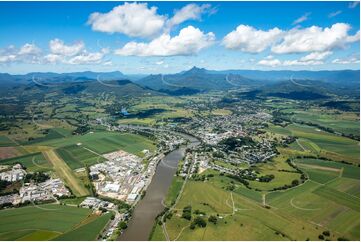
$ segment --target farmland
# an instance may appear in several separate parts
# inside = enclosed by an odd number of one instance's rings
[[[9,209],[0,211],[0,240],[51,240],[59,238],[69,239],[72,237],[66,237],[69,233],[69,236],[74,235],[73,239],[82,240],[94,240],[110,217],[109,213],[99,217],[91,214],[91,210],[81,208],[56,205],[42,205],[38,207],[29,206],[15,209]]]
[[[286,135],[292,135],[301,139],[302,139],[301,148],[302,148],[311,153],[334,160],[352,162],[350,163],[359,164],[359,159],[360,149],[357,141],[344,137],[339,136],[316,129],[316,128],[304,125],[292,124],[284,128],[270,125],[269,131],[275,133]]]

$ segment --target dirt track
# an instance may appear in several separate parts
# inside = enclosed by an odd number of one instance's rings
[[[52,164],[54,169],[58,175],[70,188],[74,194],[74,195],[79,196],[85,196],[89,194],[87,189],[85,188],[81,182],[74,174],[70,167],[58,156],[54,150],[49,150],[43,152],[44,157]]]

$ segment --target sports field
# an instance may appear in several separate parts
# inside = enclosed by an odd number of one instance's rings
[[[61,239],[63,238],[67,240],[95,240],[110,218],[110,214],[106,214],[99,217],[95,215],[91,214],[91,210],[87,209],[67,206],[55,205],[43,205],[36,207],[30,206],[14,209],[0,210],[0,240],[48,240]]]

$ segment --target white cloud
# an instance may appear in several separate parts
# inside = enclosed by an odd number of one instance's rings
[[[89,53],[85,51],[79,55],[73,57],[67,61],[67,63],[72,64],[96,64],[101,62],[104,56],[104,54],[103,52],[99,52]]]
[[[356,1],[349,3],[348,7],[350,8],[354,8],[358,6],[359,5],[359,1]]]
[[[6,55],[0,55],[0,63],[7,63],[14,62],[16,59],[16,55],[10,54]]]
[[[322,28],[317,26],[313,26],[308,28],[300,29],[293,29],[287,32],[284,36],[282,42],[272,47],[272,52],[280,54],[290,53],[309,52],[321,52],[334,49],[335,48],[341,48],[345,46],[345,44],[358,41],[359,39],[359,32],[352,36],[348,35],[348,31],[352,28],[350,25],[343,23],[337,23],[328,28]]]
[[[302,16],[295,20],[292,24],[294,25],[299,24],[307,20],[309,15],[312,13],[309,12],[307,13],[306,13]]]
[[[0,50],[0,63],[10,63],[14,62],[33,63],[39,63],[41,58],[40,53],[41,55],[41,49],[34,44],[25,43],[20,49],[19,49],[12,45]]]
[[[148,8],[148,3],[125,3],[113,8],[110,12],[106,13],[102,13],[96,12],[91,14],[88,20],[88,24],[90,24],[93,30],[102,32],[111,33],[122,33],[132,37],[151,37],[159,33],[165,24],[166,17],[157,14],[157,7],[152,7]]]
[[[333,53],[331,51],[328,51],[324,52],[313,52],[299,59],[293,60],[288,60],[280,61],[279,59],[275,59],[272,55],[266,57],[258,62],[259,65],[269,66],[273,67],[278,66],[295,66],[319,65],[324,63],[323,60],[327,57]]]
[[[206,34],[197,28],[194,28],[193,26],[189,26],[182,29],[177,36],[172,37],[168,34],[163,34],[157,38],[148,43],[140,42],[130,42],[128,43],[120,49],[116,50],[115,53],[116,54],[124,56],[165,56],[186,55],[190,55],[198,53],[202,49],[207,47],[214,43],[215,39],[215,35],[211,32]]]
[[[330,51],[326,51],[324,52],[313,52],[301,58],[300,60],[304,62],[315,60],[322,60],[326,58],[327,57],[333,53]]]
[[[41,53],[41,49],[39,48],[34,44],[31,44],[27,43],[21,47],[18,53],[20,55],[36,55]]]
[[[178,25],[188,20],[199,20],[201,19],[201,15],[209,10],[210,10],[211,6],[210,4],[204,4],[200,5],[192,3],[191,3],[178,10],[176,10],[174,16],[170,19],[167,22],[168,27],[170,28],[173,26]]]
[[[307,61],[295,60],[287,60],[282,63],[283,66],[292,66],[296,65],[300,66],[301,65],[305,66],[314,65],[320,65],[324,63],[323,61],[311,60]]]
[[[330,18],[332,18],[342,13],[342,11],[341,10],[337,10],[339,11],[332,12],[327,16]]]
[[[276,42],[282,35],[283,31],[277,28],[274,28],[267,31],[259,30],[256,29],[251,26],[245,25],[238,25],[237,29],[227,34],[224,38],[222,42],[225,47],[229,49],[233,49],[240,50],[246,52],[257,53],[261,52]]]
[[[55,54],[50,54],[52,53],[45,55],[44,57],[44,61],[47,63],[54,63],[52,64],[56,63],[65,62],[65,58],[63,56]]]
[[[157,65],[161,65],[165,62],[163,61],[157,61],[156,63]]]
[[[355,64],[360,63],[360,59],[358,55],[358,57],[352,56],[351,56],[347,58],[337,58],[332,61],[332,63],[337,64]]]
[[[257,63],[260,65],[275,67],[276,66],[282,65],[281,61],[277,59],[264,59],[262,60],[261,60]]]
[[[63,56],[72,56],[76,55],[82,51],[85,47],[84,43],[82,41],[74,43],[75,44],[70,45],[66,45],[62,40],[58,39],[53,39],[55,40],[50,40],[49,45],[50,50],[52,54],[55,54]]]

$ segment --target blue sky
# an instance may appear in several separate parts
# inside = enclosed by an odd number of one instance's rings
[[[294,70],[359,69],[359,61],[360,43],[359,38],[360,20],[360,5],[353,2],[147,2],[15,2],[0,2],[0,72],[17,73],[26,73],[36,71],[66,72],[90,70],[95,71],[110,71],[117,70],[127,73],[172,73],[188,69],[194,66],[220,70],[229,69],[246,69],[275,70],[290,69]]]

